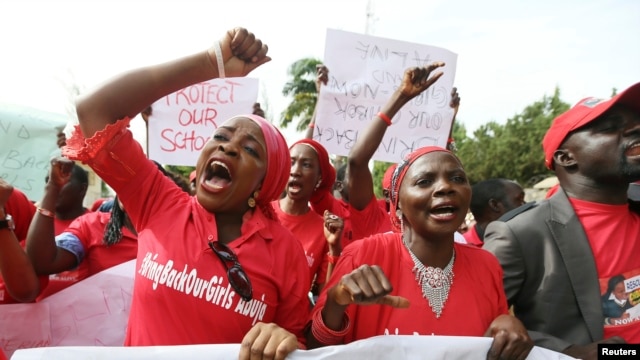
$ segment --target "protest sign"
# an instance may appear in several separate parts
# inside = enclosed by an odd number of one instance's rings
[[[138,347],[123,347],[126,324],[129,312],[135,272],[135,260],[131,260],[81,281],[45,299],[41,303],[6,305],[0,306],[0,323],[13,325],[0,327],[0,344],[5,352],[12,360],[53,359],[74,359],[78,358],[105,359],[157,360],[183,358],[196,359],[237,359],[241,344],[195,345]],[[360,358],[369,359],[422,358],[427,352],[432,359],[484,359],[492,341],[489,337],[382,335],[344,345],[327,347],[311,350],[296,350],[287,359],[294,360],[317,359],[347,360]],[[555,359],[567,360],[571,357],[542,348],[534,347],[527,360]]]
[[[434,145],[445,147],[452,124],[453,111],[449,106],[456,68],[457,55],[442,48],[329,29],[327,33],[324,64],[329,68],[328,84],[321,87],[313,138],[325,146],[330,153],[346,156],[362,131],[371,121],[401,83],[406,68],[426,66],[436,61],[443,61],[447,65],[437,70],[444,72],[443,76],[427,90],[405,105],[395,116],[373,158],[380,161],[399,162],[403,156],[420,147]]]
[[[152,104],[152,113],[149,117],[148,150],[149,158],[163,164],[194,166],[202,149],[214,131],[223,121],[240,114],[251,114],[258,95],[258,80],[250,78],[226,78],[224,79],[214,79],[187,87],[164,97]]]
[[[0,178],[4,179],[27,195],[33,201],[41,199],[44,191],[45,179],[48,171],[51,158],[59,153],[56,134],[64,128],[67,122],[67,116],[48,112],[37,109],[11,104],[0,104],[0,141],[2,145],[0,149]]]
[[[9,358],[15,350],[38,347],[47,347],[52,345],[51,340],[51,334],[49,316],[49,307],[45,304],[34,303],[32,304],[5,304],[0,306],[0,348]]]
[[[425,336],[413,336],[409,335],[393,336],[383,335],[351,343],[346,345],[330,346],[312,350],[296,350],[287,357],[288,360],[340,360],[363,359],[375,360],[400,359],[434,359],[463,360],[476,359],[486,359],[489,348],[493,339],[485,337]],[[150,347],[89,347],[45,348],[17,351],[11,360],[71,359],[156,360],[171,360],[179,358],[187,358],[192,360],[225,359],[238,359],[240,344],[213,345],[164,346]],[[526,359],[531,360],[569,360],[574,358],[550,350],[534,347]]]
[[[135,259],[106,270],[77,283],[36,303],[1,305],[0,311],[0,347],[8,357],[17,349],[50,346],[119,346],[123,344],[133,288],[133,279],[135,272]]]

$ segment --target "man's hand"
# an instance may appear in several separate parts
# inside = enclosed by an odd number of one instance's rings
[[[590,360],[597,360],[598,356],[598,344],[623,344],[627,342],[620,337],[616,336],[586,345],[575,345],[571,346],[563,351],[564,354],[568,355],[577,359]]]
[[[57,145],[60,149],[61,148],[66,145],[66,136],[64,132],[63,131],[59,131],[57,134]]]
[[[72,169],[74,165],[74,162],[66,158],[62,157],[56,157],[51,160],[50,164],[51,166],[49,174],[48,184],[52,184],[60,189],[66,184],[70,181]]]
[[[453,120],[454,118],[454,121],[459,108],[460,102],[460,98],[456,87],[453,87],[451,93],[451,98],[449,106],[454,110]]]
[[[491,323],[488,330],[486,331],[485,336],[489,336],[494,338],[487,356],[491,360],[506,359],[525,360],[534,345],[534,343],[523,324],[515,317],[510,315],[500,315]]]
[[[316,88],[317,93],[319,93],[322,85],[326,85],[328,82],[328,76],[329,70],[326,66],[322,64],[318,64],[316,67],[316,78],[315,82]]]
[[[253,106],[253,115],[255,115],[265,118],[265,114],[263,109],[261,107],[260,103],[256,102]]]

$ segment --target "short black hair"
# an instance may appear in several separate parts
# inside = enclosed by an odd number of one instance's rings
[[[76,180],[78,183],[83,184],[88,184],[88,172],[79,165],[76,163],[74,163],[71,173],[71,178]]]
[[[87,184],[88,186],[88,171],[84,170],[81,166],[74,162],[74,163],[71,170],[71,178],[72,180],[76,180],[76,182],[82,184]],[[48,172],[45,178],[45,182],[46,184],[49,180],[49,175]]]
[[[506,194],[505,189],[510,180],[499,178],[493,178],[478,182],[472,186],[472,193],[470,205],[470,210],[474,217],[477,219],[481,218],[491,199],[494,199],[503,203],[506,199]]]

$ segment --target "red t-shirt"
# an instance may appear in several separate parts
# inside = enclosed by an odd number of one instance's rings
[[[336,215],[342,218],[344,223],[342,239],[342,248],[354,241],[350,212],[349,211],[349,204],[343,201],[337,199],[328,193],[323,197],[314,202],[311,202],[311,209],[321,216],[324,216],[324,211],[327,210]]]
[[[630,210],[628,205],[610,205],[591,202],[570,198],[571,203],[583,226],[593,252],[599,279],[602,298],[603,312],[605,317],[604,332],[605,339],[612,336],[619,336],[623,338],[629,343],[640,343],[640,287],[640,261],[637,254],[640,254],[640,216]],[[616,305],[614,297],[608,290],[609,281],[614,277],[623,277],[624,289],[620,299]]]
[[[301,244],[304,250],[309,268],[310,281],[319,284],[323,284],[326,282],[327,266],[327,259],[325,255],[329,252],[328,246],[324,232],[324,218],[313,211],[309,211],[303,215],[293,215],[285,213],[280,207],[279,200],[272,201],[272,206],[280,222],[285,228],[289,229]]]
[[[344,344],[379,335],[426,335],[483,336],[491,323],[497,316],[508,313],[507,303],[502,281],[502,270],[496,258],[490,252],[470,246],[454,243],[456,257],[453,266],[454,280],[440,318],[436,318],[422,292],[413,272],[414,263],[407,249],[403,244],[399,233],[386,233],[376,235],[357,242],[346,248],[336,266],[313,311],[321,311],[326,301],[327,291],[340,281],[341,277],[364,264],[380,266],[393,287],[392,295],[402,296],[410,300],[410,307],[405,309],[396,309],[390,306],[376,305],[350,305],[347,310],[351,323],[349,332],[344,339]]]
[[[137,257],[137,236],[123,226],[122,231],[122,238],[117,244],[110,246],[106,246],[103,241],[106,226],[112,213],[98,212],[88,212],[83,215],[75,219],[71,223],[64,231],[72,234],[80,240],[84,249],[84,257],[76,269],[60,273],[55,277],[50,276],[49,280],[49,284],[39,298],[40,299],[44,298],[73,284],[74,283],[114,266],[133,259]],[[63,278],[61,278],[63,274],[70,274],[74,276],[67,281]]]
[[[392,231],[391,223],[389,213],[380,208],[375,197],[372,197],[370,201],[364,209],[358,210],[350,206],[350,212],[353,229],[353,235],[354,239],[361,239],[376,234]]]
[[[38,301],[71,285],[83,279],[78,268],[62,272],[61,273],[49,275],[49,285],[40,293]],[[69,219],[63,220],[56,217],[54,220],[54,235],[58,235],[64,231],[75,219]]]
[[[383,198],[384,199],[378,199],[377,201],[378,205],[384,212],[388,213],[387,206],[387,200]]]
[[[478,233],[477,232],[476,226],[473,226],[470,228],[464,233],[462,235],[466,241],[466,243],[480,248],[483,246],[483,242],[479,237]]]
[[[322,215],[326,209],[343,218],[344,224],[342,243],[343,248],[356,240],[362,239],[374,234],[387,232],[392,230],[389,214],[378,205],[377,199],[374,196],[363,210],[357,210],[342,200],[338,200],[331,196],[325,196],[319,201],[312,204],[312,209]]]
[[[122,233],[122,237],[120,241],[112,246],[108,246],[103,243],[103,239],[106,226],[110,219],[111,214],[103,212],[90,212],[78,218],[64,231],[75,235],[82,243],[85,249],[85,257],[81,264],[86,264],[87,276],[91,276],[109,268],[130,260],[136,258],[138,245],[137,236],[125,227],[121,229]]]
[[[246,303],[230,286],[225,265],[208,246],[208,241],[215,241],[217,232],[215,217],[201,206],[195,197],[188,195],[157,169],[156,165],[146,158],[140,146],[126,129],[130,120],[125,119],[98,133],[92,139],[83,139],[77,129],[63,152],[67,157],[87,163],[115,190],[139,233],[133,296],[125,341],[125,345],[165,345],[231,343],[240,343],[245,335],[256,322],[274,323],[294,334],[304,344],[303,330],[309,313],[308,293],[309,289],[308,268],[301,244],[278,221],[267,218],[259,208],[245,213],[240,237],[227,244],[237,256],[252,285],[254,298]]]

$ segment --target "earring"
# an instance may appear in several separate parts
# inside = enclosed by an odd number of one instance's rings
[[[314,190],[317,190],[320,186],[322,182],[322,179],[320,179],[316,185]]]
[[[258,197],[259,193],[258,191],[254,191],[254,193],[250,197],[248,200],[248,204],[250,208],[254,208],[256,205],[256,200],[254,200]]]

